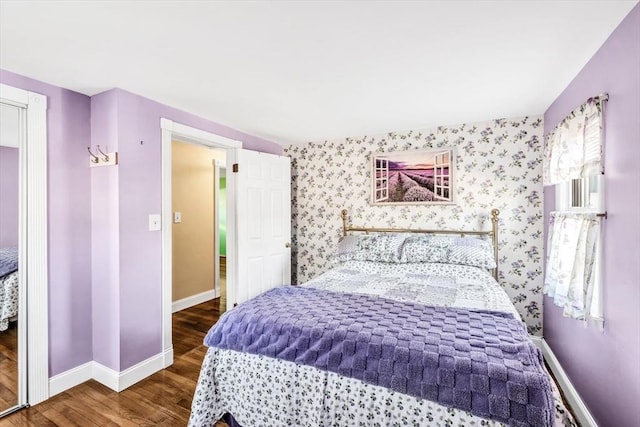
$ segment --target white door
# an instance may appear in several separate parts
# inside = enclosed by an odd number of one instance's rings
[[[236,223],[236,236],[235,253],[237,254],[233,274],[238,279],[227,291],[227,305],[229,309],[272,288],[291,284],[291,183],[290,158],[276,155],[241,149],[236,149],[234,163],[238,165],[237,171],[234,165],[227,170],[228,179],[235,189]]]

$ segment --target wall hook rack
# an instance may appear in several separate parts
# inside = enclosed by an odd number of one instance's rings
[[[91,148],[92,147],[87,147],[87,149],[89,153],[90,157],[90,161],[92,164],[96,164],[98,163],[100,159],[94,154],[92,153]]]
[[[106,162],[110,161],[109,160],[109,155],[105,153],[100,149],[100,145],[97,145],[97,151],[103,156],[102,159]]]
[[[90,161],[89,166],[92,167],[109,166],[118,164],[118,152],[106,153],[100,148],[100,145],[96,145],[97,154],[92,151],[91,147],[87,147],[90,157]]]

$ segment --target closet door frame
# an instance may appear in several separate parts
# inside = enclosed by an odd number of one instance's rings
[[[18,331],[19,353],[19,379],[18,406],[34,405],[49,398],[48,342],[48,240],[47,223],[48,219],[47,204],[47,97],[43,95],[0,83],[0,101],[22,108],[21,117],[21,134],[19,150],[20,172],[19,208],[19,320],[21,324]]]

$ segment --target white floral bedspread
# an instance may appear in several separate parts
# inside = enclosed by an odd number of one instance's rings
[[[496,311],[512,313],[516,319],[520,317],[505,291],[500,287],[486,270],[471,266],[434,263],[381,263],[365,261],[348,261],[302,285],[338,292],[358,293],[379,296],[391,299],[426,304]]]
[[[243,427],[274,426],[503,426],[501,423],[480,418],[465,411],[449,408],[430,401],[421,399],[312,367],[272,358],[229,350],[210,348],[205,356],[193,401],[189,427],[211,427],[226,413],[231,413]],[[507,295],[486,271],[474,267],[440,264],[389,264],[360,261],[348,261],[303,285],[334,291],[360,293],[413,302],[510,312],[519,318]],[[576,426],[563,404],[557,386],[552,382],[556,405],[555,426]]]
[[[8,327],[9,319],[10,319],[18,314],[18,272],[17,271],[7,274],[0,278],[0,331],[5,331]]]

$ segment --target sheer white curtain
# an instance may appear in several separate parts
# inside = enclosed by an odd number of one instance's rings
[[[602,171],[602,163],[601,124],[602,101],[598,98],[592,98],[573,111],[546,136],[546,141],[543,162],[543,185],[553,185],[573,179],[584,178]]]
[[[600,229],[601,218],[597,216],[597,212],[588,213],[572,211],[551,213],[547,249],[547,259],[544,284],[544,292],[554,299],[554,303],[562,308],[565,316],[583,320],[598,320],[602,326],[602,298],[599,267]],[[603,137],[602,120],[603,103],[608,99],[607,95],[591,98],[574,110],[547,135],[543,161],[543,182],[545,186],[565,183],[571,180],[586,178],[595,174],[603,173],[602,144]],[[588,208],[580,203],[583,210]]]
[[[544,283],[544,293],[555,299],[554,303],[563,308],[563,315],[584,321],[592,319],[602,321],[602,307],[600,295],[600,279],[596,261],[599,254],[600,219],[596,214],[584,213],[570,213],[555,212],[551,213],[547,250],[546,272]]]

